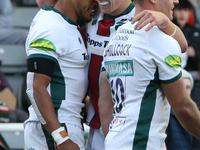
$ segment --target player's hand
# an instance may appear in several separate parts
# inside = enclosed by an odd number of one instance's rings
[[[72,141],[72,140],[69,139],[67,140],[58,146],[58,150],[80,150],[80,149],[77,144]]]
[[[148,31],[154,26],[156,25],[160,27],[161,28],[165,28],[169,25],[170,21],[166,15],[160,12],[148,10],[145,10],[141,12],[135,16],[133,18],[131,22],[132,22],[132,24],[136,22],[136,21],[140,21],[136,24],[135,29],[136,30],[138,30],[142,28],[148,24],[149,23],[151,24],[144,30]]]

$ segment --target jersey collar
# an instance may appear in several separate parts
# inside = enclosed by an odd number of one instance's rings
[[[125,15],[132,11],[132,10],[135,6],[133,2],[130,4],[130,5],[125,11],[118,15],[114,16],[108,15],[109,14],[104,14],[104,18],[107,20],[114,19],[121,16]]]
[[[54,12],[59,14],[69,23],[73,25],[79,26],[78,25],[78,24],[73,21],[68,17],[56,9],[52,6],[49,6],[43,5],[42,9],[48,11],[54,11]]]

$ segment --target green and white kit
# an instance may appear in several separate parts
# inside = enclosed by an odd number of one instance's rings
[[[165,131],[168,124],[170,111],[170,106],[163,93],[160,83],[165,84],[171,83],[177,80],[181,77],[181,57],[180,59],[181,50],[176,40],[161,31],[156,27],[147,32],[144,30],[147,26],[140,30],[133,30],[136,23],[133,25],[129,22],[119,27],[116,34],[110,41],[104,52],[103,63],[102,62],[103,67],[102,71],[106,70],[107,77],[110,83],[112,96],[114,103],[114,118],[110,125],[109,132],[106,137],[105,142],[105,149],[108,150],[125,149],[140,150],[166,150],[165,141],[166,136]]]

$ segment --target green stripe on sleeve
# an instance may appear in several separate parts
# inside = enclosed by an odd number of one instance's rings
[[[180,72],[177,76],[172,79],[168,80],[160,80],[162,84],[167,84],[172,83],[176,81],[182,76],[182,72],[180,70]]]

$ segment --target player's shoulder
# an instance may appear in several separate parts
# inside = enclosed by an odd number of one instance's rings
[[[148,38],[151,42],[155,42],[154,41],[158,43],[159,41],[159,45],[166,44],[164,43],[168,44],[170,43],[174,45],[177,45],[177,41],[172,37],[168,35],[161,30],[156,26],[154,26],[150,31],[146,32],[148,36]]]
[[[156,26],[151,29],[151,30],[147,32],[148,36],[147,36],[149,48],[150,47],[155,50],[154,51],[156,54],[159,50],[159,52],[164,52],[162,53],[166,52],[175,53],[179,54],[181,51],[180,45],[178,43],[174,38],[166,34],[162,31]]]
[[[63,23],[62,16],[57,13],[53,11],[49,11],[41,9],[37,14],[33,20],[30,29],[30,33],[33,35],[37,36],[37,35],[41,37],[41,36],[48,37],[52,35],[60,37],[62,37],[63,34],[64,36],[66,25],[67,24]]]
[[[121,25],[117,30],[118,31],[122,29],[134,29],[136,23],[132,24],[131,21],[127,21],[127,22]]]
[[[38,20],[37,23],[40,24],[44,24],[42,25],[52,27],[56,26],[60,26],[62,21],[62,16],[57,13],[53,11],[51,11],[41,10],[41,12],[38,16]]]
[[[59,21],[59,19],[57,19],[57,15],[55,15],[55,12],[47,11],[41,9],[39,13],[37,14],[32,23],[27,40],[27,44],[31,47],[35,48],[39,45],[41,45],[41,49],[45,47],[45,46],[50,47],[52,47],[49,49],[54,49],[59,46],[62,45],[66,46],[66,42],[65,43],[61,41],[66,41],[66,33],[65,31],[66,29],[64,23]],[[47,45],[44,45],[45,44]]]

